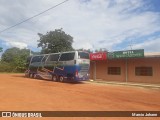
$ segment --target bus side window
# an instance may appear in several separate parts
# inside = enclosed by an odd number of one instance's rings
[[[62,53],[59,61],[67,61],[74,60],[75,53]]]
[[[55,55],[51,55],[51,57],[50,61],[58,61],[59,58],[59,54],[53,54]]]
[[[41,61],[43,57],[44,56],[34,56],[31,62],[32,63],[37,62],[41,62]]]
[[[46,55],[42,60],[42,62],[45,62],[48,57],[48,55]]]
[[[52,61],[58,61],[59,57],[60,54],[51,54],[47,60],[47,62]]]

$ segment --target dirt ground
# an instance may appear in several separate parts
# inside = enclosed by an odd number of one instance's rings
[[[160,89],[155,89],[138,87],[124,86],[112,85],[96,83],[92,83],[84,82],[75,84],[71,83],[63,83],[55,82],[44,80],[39,80],[35,79],[25,78],[23,74],[0,74],[0,111],[160,111]],[[124,118],[94,118],[96,119],[108,120],[111,119],[118,119],[120,120]],[[73,118],[74,119],[84,119],[88,120],[93,118],[77,118]],[[140,118],[147,120],[154,119],[152,118]],[[136,117],[134,118],[126,118],[128,120],[132,119],[139,119]],[[43,119],[54,119],[52,118],[40,118]],[[60,118],[65,120],[66,118]],[[153,118],[158,119],[159,118]],[[68,119],[72,118],[67,118]]]

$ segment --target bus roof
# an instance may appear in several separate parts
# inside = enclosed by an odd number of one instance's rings
[[[40,56],[49,55],[56,54],[69,53],[78,52],[82,52],[89,53],[85,51],[79,51],[75,50],[77,51],[68,51],[64,52],[54,53],[43,54],[35,55],[31,55],[30,57]]]

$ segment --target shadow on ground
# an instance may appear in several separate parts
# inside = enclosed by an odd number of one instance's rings
[[[54,81],[46,79],[40,79],[36,78],[38,79],[33,78],[29,78],[23,75],[24,74],[20,75],[21,74],[17,75],[12,75],[12,77],[16,77],[23,78],[30,79],[34,80],[32,79],[38,80],[47,81],[54,82]],[[65,81],[62,83],[73,84],[87,84],[82,81]]]

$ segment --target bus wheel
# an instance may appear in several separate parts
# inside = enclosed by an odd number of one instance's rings
[[[31,72],[30,74],[29,72],[29,78],[33,77],[32,76]]]
[[[53,74],[52,79],[55,83],[57,80],[57,79],[56,75],[54,75]]]
[[[37,75],[35,74],[33,74],[33,78],[36,79],[37,77]]]
[[[60,82],[64,82],[64,77],[62,76],[60,76],[59,79]]]
[[[31,78],[34,78],[34,74],[31,74]]]

